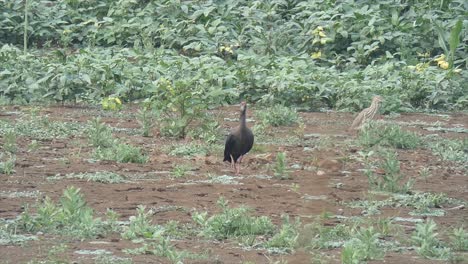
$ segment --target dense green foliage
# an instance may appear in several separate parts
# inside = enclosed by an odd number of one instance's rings
[[[187,94],[202,91],[197,97],[207,103],[201,107],[207,108],[225,102],[236,102],[239,96],[250,100],[299,105],[306,108],[333,107],[340,109],[360,109],[367,105],[372,94],[382,94],[386,99],[384,111],[402,111],[414,108],[462,108],[468,105],[467,42],[466,2],[462,0],[436,1],[409,0],[357,1],[314,0],[304,1],[284,0],[266,1],[134,1],[130,0],[110,1],[82,1],[70,0],[48,1],[30,1],[27,13],[22,0],[6,0],[0,7],[0,93],[0,99],[7,102],[77,101],[96,102],[105,96],[116,95],[126,100],[162,96],[161,79],[168,80],[174,87],[184,88]],[[175,102],[162,102],[168,110],[168,104],[182,102],[184,98],[174,98]],[[30,49],[25,53],[20,49],[26,45]],[[28,24],[23,23],[26,12]],[[443,59],[433,60],[443,54]]]

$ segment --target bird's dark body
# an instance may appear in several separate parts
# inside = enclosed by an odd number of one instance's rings
[[[246,127],[242,128],[238,126],[236,129],[232,130],[226,139],[224,154],[224,161],[231,162],[231,154],[234,159],[235,164],[239,157],[244,155],[250,151],[253,145],[254,141],[254,136],[251,130]]]

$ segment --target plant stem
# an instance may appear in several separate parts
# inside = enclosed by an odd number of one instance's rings
[[[28,35],[27,37],[28,21],[28,0],[25,0],[24,20],[24,53],[28,52],[27,51],[27,41]]]

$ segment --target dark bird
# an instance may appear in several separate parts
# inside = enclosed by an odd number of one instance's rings
[[[246,114],[247,106],[245,102],[241,102],[240,113],[240,125],[237,127],[232,129],[229,134],[225,142],[224,159],[223,161],[227,161],[231,163],[231,167],[235,170],[237,176],[240,172],[240,164],[244,155],[250,151],[253,145],[254,141],[254,136],[252,132],[246,125]]]

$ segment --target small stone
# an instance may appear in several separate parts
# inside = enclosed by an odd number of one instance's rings
[[[317,170],[317,175],[320,176],[325,175],[325,172],[321,170],[319,170],[318,172]]]

